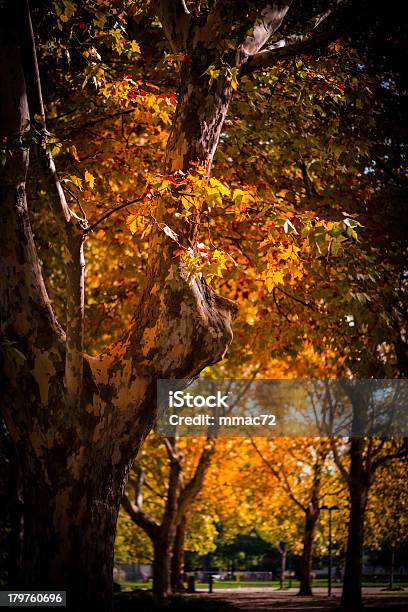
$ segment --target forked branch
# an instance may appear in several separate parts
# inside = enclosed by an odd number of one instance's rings
[[[280,1],[267,4],[261,13],[260,18],[255,24],[253,28],[253,32],[247,39],[243,46],[243,51],[249,55],[254,55],[263,47],[268,40],[280,27],[290,7],[292,0],[286,2]]]
[[[307,21],[299,33],[290,34],[251,56],[243,67],[242,72],[245,74],[255,71],[271,67],[280,59],[284,59],[305,53],[309,53],[318,48],[328,41],[332,40],[337,30],[333,24],[329,25],[325,30],[319,31],[320,25],[328,20],[335,12],[339,7],[345,4],[347,0],[336,0],[328,5],[324,10]]]
[[[72,406],[78,406],[81,400],[83,377],[83,329],[84,307],[84,285],[85,263],[83,246],[87,221],[78,217],[68,206],[56,169],[52,153],[47,143],[46,119],[32,23],[28,0],[21,0],[23,17],[22,38],[24,73],[28,89],[28,99],[32,129],[36,125],[35,151],[46,189],[47,196],[55,218],[64,234],[65,250],[67,305],[65,379],[68,403]]]

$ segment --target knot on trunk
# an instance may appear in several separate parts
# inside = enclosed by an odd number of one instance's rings
[[[154,371],[156,376],[162,378],[179,378],[194,377],[204,368],[221,360],[232,340],[231,324],[237,313],[237,307],[235,303],[218,295],[208,286],[203,278],[196,277],[188,282],[177,273],[168,275],[166,285],[160,296],[146,305],[149,321],[143,331],[141,342],[142,363]]]
[[[231,325],[236,316],[238,311],[238,307],[236,303],[217,294],[205,281],[204,276],[193,282],[192,289],[197,300],[199,324],[202,325],[201,333],[202,350],[208,359],[215,359],[205,365],[210,365],[217,362],[223,358],[227,349],[231,342],[233,337]]]

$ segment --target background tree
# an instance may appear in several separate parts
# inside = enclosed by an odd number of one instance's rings
[[[350,436],[348,450],[349,458],[349,466],[347,470],[333,442],[332,447],[337,466],[349,489],[350,501],[350,508],[348,524],[348,536],[342,598],[342,606],[348,606],[352,609],[359,609],[363,606],[362,597],[362,563],[365,517],[369,492],[373,484],[377,470],[394,459],[405,458],[408,452],[407,438],[378,439],[374,437],[365,437],[361,435]],[[340,381],[340,386],[350,403],[352,412],[352,431],[357,432],[369,422],[373,403],[373,385],[372,381],[366,381],[362,384],[354,381]]]
[[[262,466],[272,478],[270,486],[279,488],[287,499],[289,504],[300,512],[299,524],[301,524],[299,538],[301,545],[300,586],[299,595],[312,595],[312,563],[316,534],[321,508],[326,499],[341,497],[342,487],[336,479],[330,454],[330,445],[328,439],[322,438],[316,441],[305,438],[281,438],[274,440],[252,440],[255,451],[262,464],[256,469],[262,471]],[[298,522],[292,519],[295,525]]]
[[[168,461],[168,466],[162,466],[162,478],[166,482],[163,505],[159,518],[149,515],[143,507],[143,485],[145,474],[142,465],[137,465],[130,479],[128,488],[133,488],[135,494],[131,495],[125,493],[122,502],[123,507],[134,523],[143,529],[151,540],[153,548],[153,592],[161,597],[167,595],[173,590],[179,590],[183,588],[182,582],[185,542],[188,515],[197,496],[200,492],[215,449],[215,440],[210,438],[204,441],[201,450],[194,448],[194,454],[197,458],[193,469],[191,464],[195,460],[190,456],[189,475],[183,467],[186,457],[176,438],[164,437],[161,442],[166,450]]]
[[[383,547],[387,549],[389,564],[389,587],[391,591],[394,587],[396,552],[406,545],[408,536],[407,515],[407,494],[405,484],[407,469],[407,458],[399,461],[390,461],[379,469],[369,494],[367,505],[366,528],[365,544],[371,548],[376,549]]]

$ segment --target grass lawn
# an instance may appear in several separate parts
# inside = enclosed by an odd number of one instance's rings
[[[280,584],[276,579],[272,581],[214,581],[213,586],[214,589],[227,589],[252,588],[259,588],[268,587],[279,588]],[[146,583],[142,582],[127,582],[122,586],[128,590],[143,589],[151,589],[151,581]],[[363,581],[363,587],[371,587],[386,588],[389,584],[387,580],[381,581],[365,580],[367,581]],[[327,587],[327,579],[320,578],[313,581],[313,587]],[[198,582],[196,584],[196,589],[208,589],[208,583]],[[408,587],[408,582],[397,583],[396,582],[393,587]],[[293,579],[290,585],[294,588],[299,587],[299,580]],[[332,585],[333,588],[341,586],[340,582],[333,581]],[[285,580],[285,588],[289,588],[289,581]]]

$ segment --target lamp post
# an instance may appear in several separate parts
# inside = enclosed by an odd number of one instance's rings
[[[329,555],[328,576],[328,597],[330,597],[332,593],[332,512],[340,508],[336,505],[331,506],[325,505],[321,507],[321,510],[327,510],[329,513],[329,540],[328,551]]]

